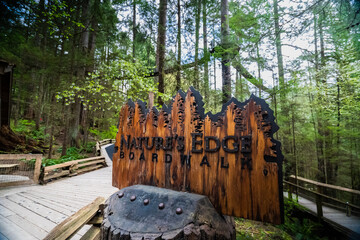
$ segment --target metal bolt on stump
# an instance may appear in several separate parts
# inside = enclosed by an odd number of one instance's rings
[[[119,192],[113,194],[105,203],[104,218],[101,229],[101,239],[110,239],[114,240],[121,239],[204,239],[235,239],[236,235],[235,227],[234,223],[230,217],[224,217],[219,214],[206,196],[201,195],[175,191],[151,186],[137,185],[121,189]]]

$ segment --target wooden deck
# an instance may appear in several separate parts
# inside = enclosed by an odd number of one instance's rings
[[[42,239],[58,224],[84,206],[90,203],[98,196],[102,196],[106,199],[113,193],[117,191],[117,188],[112,187],[112,162],[107,158],[108,167],[104,168],[77,176],[55,181],[46,185],[38,185],[15,187],[3,189],[0,190],[0,239]],[[73,239],[79,239],[88,227],[86,225]]]
[[[352,216],[346,216],[346,213],[326,206],[323,206],[323,220],[328,223],[342,231],[346,231],[350,232],[351,230],[350,236],[354,239],[359,239],[360,233],[360,217],[355,216],[351,215]],[[316,216],[317,209],[315,203],[307,199],[300,196],[299,195],[298,202],[299,204],[306,208]],[[284,196],[287,197],[287,193],[284,193]],[[294,193],[293,195],[293,199],[295,197]]]

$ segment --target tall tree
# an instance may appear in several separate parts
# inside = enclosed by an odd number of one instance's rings
[[[228,50],[227,52],[229,45],[229,5],[228,0],[221,0],[221,45],[223,49],[222,60],[221,59],[222,73],[222,93],[223,95],[222,102],[225,103],[230,100],[231,96],[231,78],[229,55]]]
[[[280,100],[285,103],[285,98],[286,94],[285,89],[285,83],[283,59],[282,49],[281,38],[281,29],[279,23],[279,17],[278,0],[273,0],[274,19],[275,33],[275,41],[277,57],[278,67],[278,72],[280,91]]]
[[[208,62],[210,57],[208,51],[208,47],[207,28],[207,10],[206,12],[207,6],[207,0],[202,0],[202,14],[203,20],[202,25],[203,23],[203,54],[205,59],[204,68],[204,78],[203,82],[204,86],[204,91],[205,99],[207,99],[209,94],[209,67]]]
[[[158,33],[157,40],[157,48],[156,61],[157,71],[159,72],[158,81],[158,91],[159,93],[163,93],[165,92],[164,85],[164,79],[165,75],[164,70],[164,64],[166,45],[165,47],[166,39],[166,33],[167,11],[167,0],[160,0],[159,11]],[[159,95],[158,100],[159,104],[163,105],[163,101],[160,95]]]
[[[195,12],[195,54],[194,58],[195,58],[194,75],[194,77],[195,75],[193,84],[196,89],[199,89],[200,84],[199,83],[200,80],[199,75],[199,43],[200,33],[199,35],[200,29],[200,20],[201,8],[201,4],[202,0],[198,0],[196,1]]]
[[[178,69],[176,73],[176,91],[180,90],[181,88],[181,51],[182,53],[181,46],[181,0],[177,0],[177,65]]]
[[[134,51],[136,51],[135,47],[136,39],[136,0],[133,0],[133,12],[132,29],[133,36],[132,51],[132,55],[135,61],[136,56],[136,52]]]

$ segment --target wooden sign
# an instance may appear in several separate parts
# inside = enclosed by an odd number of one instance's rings
[[[156,108],[148,110],[143,102],[139,101],[135,103],[130,101],[121,109],[113,159],[113,186],[121,188],[137,184],[151,185],[181,191],[187,191],[208,196],[215,208],[223,214],[280,224],[283,220],[282,161],[283,157],[280,150],[280,143],[272,138],[278,128],[274,121],[273,111],[269,107],[262,99],[252,96],[244,103],[239,102],[234,98],[224,105],[221,112],[214,115],[210,113],[204,114],[202,97],[194,88],[190,88],[186,94],[181,91],[177,93],[169,107],[165,106],[159,113]]]

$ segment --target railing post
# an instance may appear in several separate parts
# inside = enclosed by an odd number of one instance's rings
[[[351,208],[348,201],[347,203],[346,201],[346,216],[349,217],[351,216]]]
[[[289,189],[288,196],[289,200],[293,201],[292,200],[293,186],[290,184],[288,184]]]
[[[316,199],[317,215],[320,220],[323,216],[322,201],[322,196],[318,194],[316,195]],[[320,186],[317,186],[317,192],[321,194],[322,193],[321,188]]]

